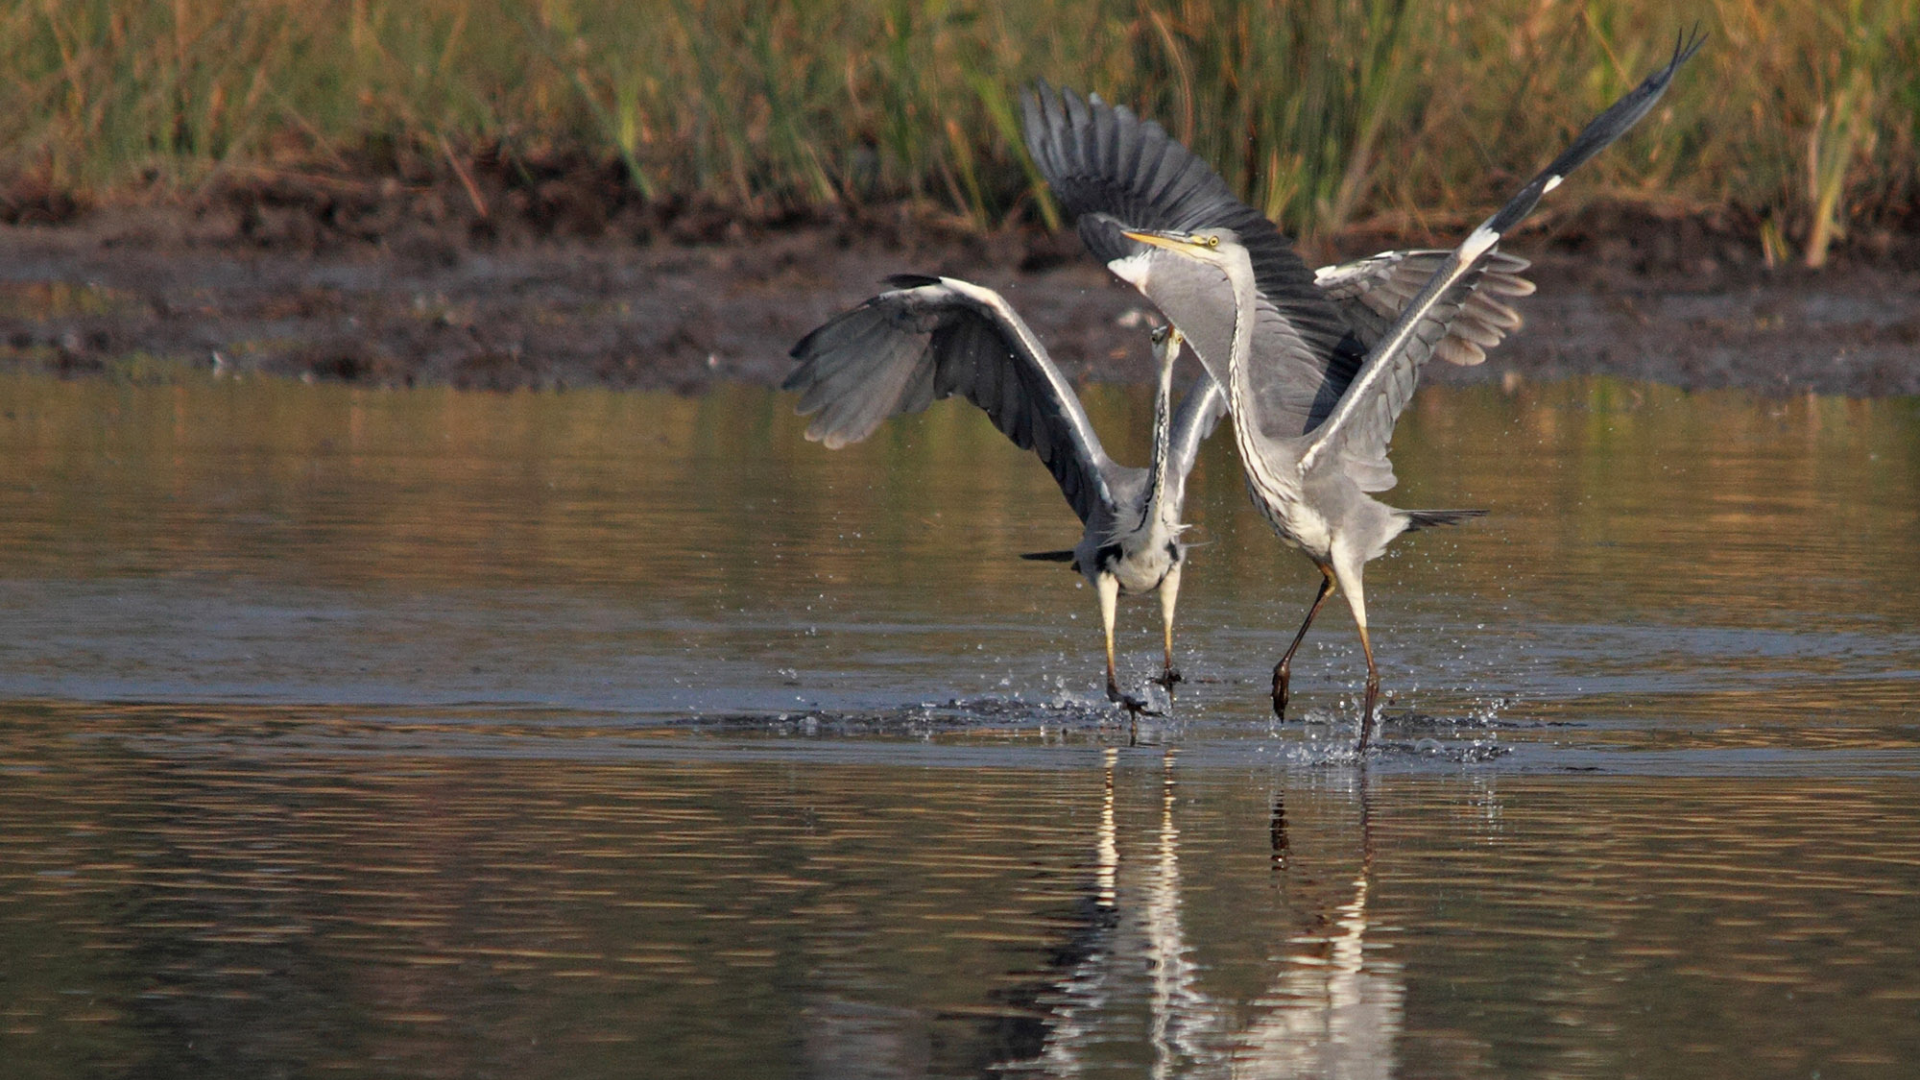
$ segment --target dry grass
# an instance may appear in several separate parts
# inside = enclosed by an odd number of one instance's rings
[[[0,51],[10,77],[0,86],[0,177],[101,200],[191,189],[222,173],[259,167],[382,172],[463,181],[462,161],[481,149],[512,159],[616,162],[639,196],[702,199],[760,210],[911,198],[959,212],[981,227],[1047,211],[1018,146],[1016,93],[1033,77],[1100,92],[1158,118],[1221,169],[1242,193],[1293,232],[1319,235],[1356,220],[1447,221],[1477,210],[1555,151],[1577,125],[1664,58],[1678,30],[1699,22],[1712,40],[1644,129],[1585,175],[1586,192],[1700,210],[1724,210],[1766,232],[1772,249],[1817,263],[1850,227],[1896,221],[1915,205],[1920,96],[1920,9],[1909,0],[1690,0],[1486,0],[1478,3],[1353,0],[1274,2],[1054,0],[1005,5],[951,0],[221,0],[0,0]]]

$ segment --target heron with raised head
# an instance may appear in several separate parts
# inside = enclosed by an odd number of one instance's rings
[[[1140,290],[1180,331],[1210,374],[1227,389],[1237,448],[1253,503],[1283,541],[1305,553],[1322,576],[1299,632],[1273,669],[1272,708],[1284,720],[1292,659],[1320,607],[1336,589],[1345,592],[1368,664],[1358,746],[1364,754],[1374,734],[1380,679],[1368,631],[1361,570],[1403,532],[1477,517],[1479,510],[1401,510],[1372,497],[1396,483],[1387,455],[1394,426],[1428,358],[1441,353],[1495,256],[1495,244],[1574,169],[1620,137],[1652,109],[1680,67],[1703,43],[1697,36],[1677,42],[1672,59],[1587,125],[1568,148],[1438,263],[1385,329],[1363,327],[1316,286],[1315,278],[1272,222],[1233,196],[1220,176],[1157,125],[1122,107],[1041,86],[1023,99],[1027,148],[1060,202],[1075,217],[1084,243],[1120,277]]]
[[[1119,595],[1156,593],[1162,613],[1164,665],[1158,682],[1170,691],[1180,677],[1173,660],[1172,629],[1186,546],[1181,540],[1185,485],[1201,444],[1226,410],[1221,385],[1202,373],[1175,413],[1172,404],[1173,371],[1183,343],[1178,332],[1161,325],[1151,336],[1158,374],[1149,467],[1119,465],[1108,456],[1074,391],[1025,322],[998,292],[956,278],[903,275],[887,279],[892,287],[808,333],[791,351],[799,364],[782,386],[800,392],[799,412],[816,414],[806,436],[831,448],[862,440],[890,416],[922,410],[933,401],[958,393],[982,409],[1016,446],[1035,451],[1084,525],[1081,539],[1074,549],[1025,557],[1070,563],[1094,588],[1104,629],[1107,697],[1136,713],[1146,708],[1145,700],[1120,690],[1115,665],[1114,626]]]

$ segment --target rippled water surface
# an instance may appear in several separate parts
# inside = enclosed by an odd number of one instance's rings
[[[1398,506],[1487,506],[1486,520],[1407,538],[1368,572],[1369,608],[1391,705],[1380,751],[1363,764],[1350,752],[1362,661],[1345,612],[1325,615],[1295,666],[1302,722],[1272,723],[1261,692],[1316,577],[1248,509],[1229,444],[1216,438],[1192,484],[1196,549],[1181,598],[1179,699],[1137,733],[1104,704],[1095,600],[1070,571],[1015,556],[1072,544],[1079,529],[1042,469],[968,409],[944,405],[839,453],[805,442],[786,398],[745,388],[702,397],[360,391],[265,381],[132,384],[0,376],[0,1058],[7,1076],[969,1077],[974,1076],[1885,1076],[1920,1061],[1920,415],[1915,403],[1697,395],[1612,383],[1421,393],[1397,435]],[[1118,457],[1144,461],[1145,395],[1096,387],[1089,406]],[[1134,685],[1156,669],[1159,637],[1152,601],[1122,601],[1122,668]]]

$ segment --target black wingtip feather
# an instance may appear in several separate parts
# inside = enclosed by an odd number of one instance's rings
[[[1680,66],[1696,54],[1707,39],[1696,26],[1691,36],[1677,36],[1675,51],[1669,64],[1647,76],[1640,84],[1587,124],[1569,147],[1544,169],[1485,225],[1496,234],[1503,234],[1528,215],[1551,184],[1563,178],[1621,137],[1649,113],[1668,88]]]

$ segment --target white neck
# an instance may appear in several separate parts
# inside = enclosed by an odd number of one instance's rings
[[[1234,292],[1235,321],[1229,358],[1228,392],[1235,440],[1249,492],[1255,506],[1285,540],[1299,535],[1292,518],[1300,502],[1302,475],[1284,465],[1276,468],[1267,458],[1259,405],[1254,393],[1252,347],[1258,300],[1250,262],[1243,249],[1227,260],[1227,275]]]
[[[1257,292],[1249,258],[1243,249],[1237,249],[1222,262],[1234,294],[1234,325],[1228,362],[1228,389],[1235,441],[1250,481],[1268,491],[1277,487],[1277,478],[1270,476],[1255,437],[1262,427],[1252,383],[1252,344],[1257,303]]]
[[[1171,439],[1173,367],[1178,354],[1170,352],[1175,346],[1169,342],[1156,351],[1160,366],[1153,416],[1153,443],[1149,465],[1148,486],[1139,527],[1159,526],[1161,530],[1178,530],[1178,508],[1171,506],[1165,497],[1168,487],[1166,480]]]

